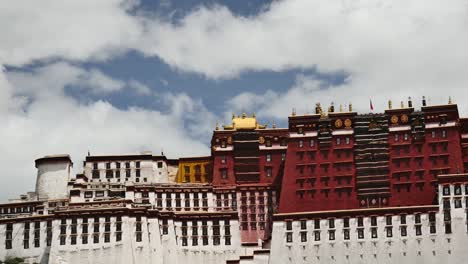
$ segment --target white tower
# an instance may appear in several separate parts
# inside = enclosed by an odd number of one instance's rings
[[[68,182],[70,178],[71,169],[73,165],[69,155],[56,155],[52,156],[46,156],[35,160],[35,165],[37,169],[36,190],[36,194],[39,200],[54,199],[63,199],[68,197]]]

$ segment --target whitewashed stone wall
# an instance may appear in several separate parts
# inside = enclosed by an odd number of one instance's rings
[[[314,219],[307,219],[305,230],[301,226],[301,220],[295,218],[292,222],[291,230],[287,230],[287,221],[275,221],[273,225],[273,237],[271,248],[270,263],[390,263],[465,263],[468,258],[467,203],[468,194],[462,184],[462,194],[454,196],[454,187],[452,184],[450,195],[440,195],[440,209],[435,215],[435,233],[431,233],[430,227],[431,223],[428,212],[420,214],[421,220],[420,224],[416,222],[416,214],[406,214],[406,224],[402,224],[400,214],[392,216],[392,224],[388,226],[386,216],[377,216],[377,225],[372,227],[371,216],[363,217],[363,227],[358,226],[357,218],[349,218],[349,228],[344,228],[344,218],[338,218],[334,219],[335,228],[329,226],[329,219],[320,219],[320,228],[315,228]],[[450,200],[450,218],[444,218],[444,213],[442,202],[444,198]],[[454,208],[454,199],[463,199],[461,208]],[[401,226],[407,226],[407,236],[401,236]],[[358,228],[364,228],[364,238],[358,238]],[[350,233],[349,240],[344,239],[344,229],[348,229]],[[387,237],[386,227],[392,227],[392,237]],[[372,228],[377,228],[377,238],[372,238]],[[416,235],[416,228],[419,224],[421,228],[421,235]],[[305,232],[307,241],[301,241],[301,232]],[[315,241],[315,232],[320,232],[320,241]],[[335,240],[330,239],[329,232],[335,231]],[[287,233],[292,233],[291,242],[287,241]],[[451,232],[446,232],[446,224],[450,224]],[[439,194],[442,194],[442,186],[439,186]]]
[[[39,200],[56,199],[61,199],[68,198],[68,187],[67,185],[70,178],[71,163],[67,162],[57,162],[45,163],[45,162],[38,165],[37,171],[36,186],[36,193]]]
[[[174,222],[172,218],[167,220],[167,234],[163,234],[162,227],[163,219],[141,217],[141,241],[138,241],[136,231],[137,217],[122,216],[122,237],[120,242],[116,240],[116,217],[112,216],[110,220],[110,239],[107,243],[104,238],[106,221],[104,217],[99,217],[99,242],[95,244],[93,240],[94,232],[94,217],[88,217],[88,244],[82,244],[82,232],[83,218],[76,218],[76,244],[72,244],[72,219],[65,219],[66,234],[61,234],[62,220],[58,219],[52,221],[52,243],[49,248],[46,243],[47,221],[41,221],[40,236],[40,247],[34,247],[34,222],[30,222],[30,248],[24,249],[24,223],[13,223],[12,245],[11,249],[6,249],[6,224],[0,224],[0,261],[8,257],[22,257],[26,259],[26,263],[141,263],[207,263],[213,264],[224,263],[227,259],[238,258],[240,253],[240,247],[239,226],[237,220],[229,220],[230,228],[231,245],[224,245],[224,220],[220,220],[220,236],[221,240],[219,245],[213,245],[213,220],[206,220],[208,231],[208,245],[202,245],[202,220],[197,220],[199,229],[199,243],[196,247],[190,243],[182,246],[181,237],[181,221]],[[188,231],[191,239],[192,235],[191,227],[192,221],[188,221],[190,226]],[[65,236],[65,244],[61,245],[61,236]]]

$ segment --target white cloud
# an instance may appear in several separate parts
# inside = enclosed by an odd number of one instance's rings
[[[75,163],[75,171],[80,172],[81,162],[89,149],[93,155],[136,153],[146,150],[151,150],[157,155],[162,149],[170,157],[177,157],[181,155],[207,155],[210,149],[196,137],[195,131],[206,131],[209,120],[214,119],[200,100],[194,100],[185,94],[165,94],[166,100],[162,100],[161,104],[167,111],[159,111],[139,108],[135,106],[125,110],[118,109],[108,102],[104,101],[80,102],[64,93],[64,87],[77,82],[82,74],[93,74],[81,68],[62,63],[48,65],[31,72],[6,72],[6,78],[2,84],[11,85],[28,103],[23,105],[21,109],[12,109],[0,113],[2,123],[0,147],[2,151],[0,164],[4,169],[1,179],[3,186],[7,186],[0,195],[0,201],[17,196],[19,193],[34,189],[35,177],[34,159],[48,154],[70,153]],[[90,85],[100,86],[102,82],[91,82]],[[14,97],[20,96],[15,93]]]
[[[142,83],[138,81],[134,80],[130,80],[127,85],[129,88],[134,89],[137,94],[142,95],[147,95],[151,94],[151,90],[149,87]]]
[[[206,109],[200,99],[194,99],[185,94],[167,94],[157,97],[167,109],[160,112],[135,107],[121,111],[106,101],[91,101],[85,104],[65,95],[63,88],[68,85],[79,86],[84,92],[107,94],[129,89],[141,95],[147,95],[151,92],[148,86],[135,80],[119,80],[108,76],[96,69],[84,69],[72,63],[109,59],[131,50],[137,50],[148,56],[157,56],[177,70],[199,73],[211,79],[234,78],[247,71],[306,69],[314,68],[323,73],[343,71],[350,76],[343,85],[325,87],[327,83],[310,76],[299,75],[294,85],[287,92],[269,91],[265,94],[258,94],[253,91],[241,94],[227,102],[227,111],[257,111],[259,116],[266,118],[275,117],[284,119],[294,106],[300,112],[312,112],[316,101],[321,101],[325,109],[332,100],[338,105],[352,102],[358,111],[368,111],[368,99],[372,97],[377,110],[384,109],[388,98],[398,101],[413,95],[416,106],[422,94],[430,97],[432,103],[444,103],[450,94],[461,102],[467,96],[468,78],[468,33],[468,3],[463,0],[446,1],[438,0],[389,1],[305,0],[275,1],[258,15],[244,17],[232,14],[225,6],[199,7],[175,24],[153,16],[130,15],[128,11],[135,7],[137,1],[127,0],[96,1],[92,0],[71,1],[48,0],[34,2],[20,0],[0,3],[0,65],[21,67],[38,61],[47,65],[30,71],[0,71],[0,117],[3,121],[0,164],[5,170],[1,181],[10,187],[1,199],[31,188],[34,182],[33,159],[45,154],[70,152],[75,159],[81,159],[90,147],[93,154],[133,152],[145,149],[157,151],[163,147],[168,154],[198,154],[209,150],[197,139],[210,132],[217,117]],[[72,62],[47,64],[51,60]],[[462,110],[468,113],[466,103]]]
[[[129,15],[127,11],[133,7],[136,1],[130,0],[113,0],[99,1],[91,0],[69,1],[54,0],[34,1],[18,0],[16,1],[1,1],[0,6],[0,62],[4,64],[19,66],[38,60],[54,58],[66,58],[70,60],[102,60],[126,50],[137,43],[142,33],[142,28],[137,18]]]
[[[224,6],[202,7],[189,14],[176,24],[157,21],[148,22],[148,34],[142,42],[141,50],[150,55],[156,55],[172,66],[180,70],[199,73],[213,79],[234,78],[246,71],[281,71],[289,69],[315,69],[322,73],[345,72],[349,76],[345,84],[325,89],[313,85],[299,82],[286,93],[278,93],[279,100],[269,100],[276,91],[270,91],[266,98],[259,94],[250,106],[260,105],[266,101],[266,106],[259,110],[266,115],[284,116],[290,112],[292,107],[312,112],[316,100],[328,105],[331,101],[346,104],[351,101],[357,110],[368,111],[369,98],[373,98],[377,109],[385,109],[387,99],[394,99],[397,103],[411,95],[418,103],[422,95],[429,96],[434,103],[446,103],[450,94],[461,101],[468,93],[468,53],[465,49],[468,45],[468,3],[463,0],[450,1],[434,0],[393,1],[291,0],[287,1],[276,1],[258,15],[246,17],[234,15]],[[251,97],[253,91],[239,96],[229,105],[237,104]],[[468,106],[462,105],[462,111],[467,114]],[[328,84],[319,81],[321,86]]]

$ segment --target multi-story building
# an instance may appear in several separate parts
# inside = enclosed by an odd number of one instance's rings
[[[410,100],[399,108],[393,108],[391,102],[384,113],[359,114],[349,109],[336,111],[332,105],[326,113],[317,103],[315,114],[299,115],[294,112],[289,117],[288,128],[267,127],[258,123],[255,116],[233,116],[232,123],[214,130],[211,145],[211,156],[174,159],[150,154],[111,156],[87,156],[83,164],[83,173],[71,175],[73,163],[68,155],[47,156],[36,160],[37,174],[35,191],[0,206],[0,260],[10,257],[23,257],[27,263],[267,263],[409,263],[416,261],[427,263],[465,263],[468,253],[464,246],[468,241],[468,120],[459,117],[456,104],[427,106],[424,100],[421,110],[415,110]]]

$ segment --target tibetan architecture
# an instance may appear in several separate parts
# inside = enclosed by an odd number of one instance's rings
[[[468,236],[468,119],[459,117],[457,105],[450,102],[445,105],[427,105],[424,98],[420,109],[414,109],[412,99],[395,108],[390,101],[384,113],[359,114],[350,108],[336,110],[332,104],[326,112],[318,103],[313,114],[300,115],[294,111],[288,118],[288,128],[260,124],[255,115],[233,115],[230,123],[221,127],[217,125],[212,135],[210,156],[173,159],[147,152],[135,155],[85,156],[82,173],[73,176],[71,156],[66,155],[45,156],[36,160],[36,190],[0,206],[0,261],[19,256],[27,263],[276,263],[421,263],[466,263]]]

